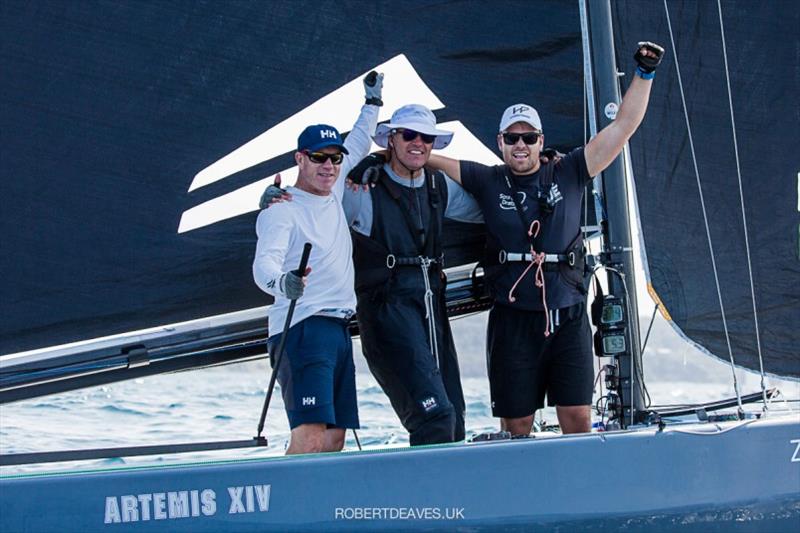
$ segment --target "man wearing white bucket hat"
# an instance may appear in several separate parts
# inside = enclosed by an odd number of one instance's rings
[[[464,440],[464,417],[465,407],[455,347],[446,314],[441,232],[443,217],[463,222],[482,222],[483,218],[474,200],[460,187],[441,173],[424,168],[433,150],[447,147],[454,133],[437,128],[434,114],[422,105],[412,104],[396,109],[388,124],[378,125],[373,141],[391,152],[391,161],[377,171],[375,186],[367,192],[346,190],[343,199],[343,206],[353,239],[357,311],[363,352],[372,372],[387,395],[409,435],[411,446]],[[291,198],[274,184],[265,190],[261,207]]]
[[[411,446],[464,440],[464,402],[455,347],[446,314],[441,231],[444,217],[467,222],[483,222],[477,204],[464,191],[441,173],[425,168],[432,151],[446,147],[454,134],[437,128],[434,114],[424,106],[413,104],[397,109],[388,123],[378,125],[373,141],[391,152],[391,160],[380,169],[376,184],[368,193],[354,192],[345,196],[344,207],[352,228],[356,277],[357,310],[363,351],[372,372],[387,395],[405,428],[409,431]]]

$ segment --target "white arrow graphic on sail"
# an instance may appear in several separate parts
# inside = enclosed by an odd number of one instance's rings
[[[359,113],[363,100],[362,79],[366,72],[261,134],[199,172],[192,181],[189,192],[226,178],[242,170],[294,150],[298,133],[310,123],[329,123],[342,132],[349,131]],[[387,120],[395,109],[408,103],[419,103],[433,110],[445,107],[419,76],[405,56],[401,54],[372,69],[385,74],[386,83],[383,92],[384,105],[379,114],[379,121]],[[246,213],[257,210],[261,194],[274,177],[268,177],[188,209],[183,213],[179,224],[178,233],[183,233]],[[453,141],[442,153],[451,157],[493,164],[502,162],[461,123],[457,121],[440,125],[455,132]],[[291,185],[296,181],[297,167],[280,170],[283,185]],[[373,144],[373,151],[380,148]]]

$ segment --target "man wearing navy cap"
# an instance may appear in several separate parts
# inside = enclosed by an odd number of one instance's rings
[[[276,298],[269,310],[269,346],[271,357],[279,344],[291,299],[297,301],[277,376],[291,428],[291,439],[286,454],[338,451],[343,448],[346,428],[359,428],[352,347],[347,325],[356,308],[351,239],[342,206],[344,182],[338,179],[343,166],[346,172],[368,153],[379,109],[382,74],[365,81],[368,98],[352,130],[344,143],[336,128],[323,124],[309,126],[300,133],[294,157],[298,171],[296,186],[286,188],[293,201],[279,203],[259,214],[256,225],[258,239],[253,268],[254,279],[260,288]],[[292,273],[299,263],[305,242],[313,244],[307,268],[302,277]]]
[[[411,446],[463,440],[465,435],[465,407],[456,352],[446,313],[441,232],[444,217],[465,222],[483,222],[477,204],[459,187],[439,173],[424,168],[433,150],[447,147],[453,136],[453,132],[437,129],[435,114],[422,105],[410,104],[395,110],[389,123],[378,125],[374,138],[376,144],[390,150],[392,160],[377,171],[377,185],[366,192],[347,190],[342,203],[353,234],[356,290],[362,349],[371,371],[389,398],[395,411],[408,432]],[[288,198],[279,188],[270,185],[262,198],[262,206]]]

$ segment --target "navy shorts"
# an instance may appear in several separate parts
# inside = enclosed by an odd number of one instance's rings
[[[277,377],[281,390],[291,429],[303,424],[324,423],[330,428],[359,428],[352,344],[345,320],[335,318],[312,316],[291,327],[288,332],[283,355]],[[270,337],[268,343],[271,365],[275,364],[276,351],[283,333]]]
[[[560,310],[555,332],[544,338],[545,313],[541,311],[528,311],[495,304],[489,314],[487,341],[487,354],[493,417],[520,418],[532,415],[536,410],[543,407],[546,394],[549,405],[564,406],[590,405],[592,400],[594,372],[591,331],[584,303],[580,303]]]

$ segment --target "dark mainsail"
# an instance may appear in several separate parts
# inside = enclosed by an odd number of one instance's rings
[[[397,3],[337,2],[68,2],[4,2],[0,8],[1,57],[3,74],[0,120],[2,224],[0,355],[256,307],[269,301],[253,284],[250,270],[254,246],[254,211],[178,234],[182,212],[292,165],[289,150],[221,181],[187,192],[195,174],[266,130],[377,65],[402,53],[444,106],[436,112],[441,121],[458,120],[493,152],[499,114],[510,102],[527,101],[541,109],[549,144],[565,149],[583,143],[580,26],[574,1],[520,2]],[[460,233],[459,241],[480,242],[474,235]],[[448,257],[466,261],[452,246]],[[387,78],[386,87],[404,81]]]
[[[715,2],[667,1],[671,38],[664,2],[635,0],[612,2],[617,52],[626,55],[640,39],[654,39],[668,48],[664,64],[659,68],[646,119],[630,143],[641,222],[652,286],[675,325],[691,339],[727,362],[729,354],[697,179],[703,194],[731,351],[737,365],[759,370],[757,338],[748,262],[751,266],[759,333],[765,372],[800,377],[800,212],[798,208],[800,95],[800,10],[795,2],[778,0],[756,4],[744,1]],[[743,224],[738,175],[741,179],[747,227]],[[724,53],[727,57],[732,102],[729,106]],[[734,130],[738,145],[739,173],[734,143]],[[617,61],[622,65],[631,64],[624,56]],[[745,228],[749,239],[749,259],[745,241]],[[682,103],[679,72],[686,104]],[[690,140],[694,144],[695,168]]]

